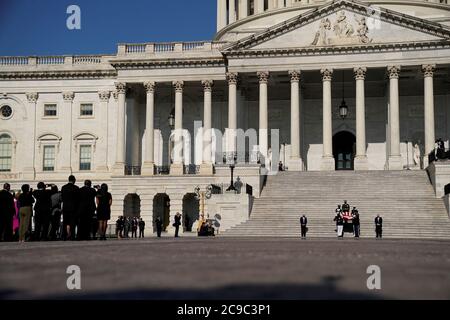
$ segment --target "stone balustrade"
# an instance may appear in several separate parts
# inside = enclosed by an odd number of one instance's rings
[[[177,42],[155,43],[133,44],[119,44],[118,49],[118,55],[126,55],[159,54],[163,54],[175,52],[199,52],[203,51],[206,52],[216,50],[218,50],[227,43],[225,42],[195,41],[197,42]]]
[[[85,56],[40,56],[20,57],[8,56],[0,57],[0,67],[5,66],[11,66],[44,65],[86,65],[101,64],[105,62],[108,57],[95,55],[89,55]]]

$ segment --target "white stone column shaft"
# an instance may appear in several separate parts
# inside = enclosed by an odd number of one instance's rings
[[[400,134],[399,111],[399,89],[398,87],[399,83],[398,78],[399,80],[400,66],[389,66],[388,70],[390,86],[390,95],[389,99],[390,109],[390,143],[389,166],[388,164],[390,170],[402,170],[402,161],[400,151]]]
[[[422,69],[424,76],[424,120],[425,142],[425,154],[424,152],[425,168],[428,164],[428,155],[434,150],[435,146],[435,127],[434,104],[434,94],[433,77],[436,65],[423,65]]]
[[[60,155],[61,163],[60,170],[71,175],[72,171],[72,166],[71,162],[72,158],[72,108],[74,96],[74,92],[63,92],[63,122],[64,124],[62,142],[62,149]]]
[[[227,152],[236,152],[237,148],[236,143],[237,117],[237,93],[238,73],[227,73],[227,77],[229,88],[229,94],[228,101],[229,105],[228,110],[228,134],[226,139],[227,143]]]
[[[146,139],[145,153],[144,162],[142,170],[142,175],[149,176],[154,175],[154,107],[155,89],[156,83],[151,81],[143,83],[146,90],[146,127],[145,131]]]
[[[213,80],[204,80],[202,82],[204,89],[204,112],[203,135],[203,164],[210,165],[212,164],[211,151],[212,153],[212,90]]]
[[[261,13],[264,12],[264,0],[255,0],[254,5],[255,6],[254,9],[255,14]]]
[[[217,31],[218,31],[224,28],[227,24],[227,0],[218,0],[217,5]]]
[[[293,0],[286,0],[286,7],[291,7],[293,4]]]
[[[239,0],[239,15],[238,19],[243,19],[247,17],[248,15],[248,1],[250,0]]]
[[[125,157],[126,148],[125,145],[126,137],[125,126],[126,104],[126,83],[115,83],[116,87],[118,99],[117,129],[116,159],[114,167],[114,172],[119,175],[124,175]]]
[[[268,84],[269,72],[258,72],[257,75],[259,79],[259,149],[260,153],[266,160],[268,156]]]
[[[289,161],[287,164],[290,171],[303,171],[303,166],[301,157],[300,146],[300,123],[301,119],[300,114],[300,82],[301,72],[297,70],[289,72],[291,80],[291,122],[290,126],[291,130],[291,153]]]
[[[322,164],[321,169],[327,171],[334,170],[335,168],[333,155],[332,136],[332,104],[331,87],[331,83],[333,71],[332,69],[321,69],[323,84],[323,153]]]
[[[278,0],[278,8],[284,8],[284,0]]]
[[[234,23],[236,20],[236,15],[237,17],[236,10],[235,0],[229,0],[229,4],[228,13],[229,16],[228,21],[229,24]]]
[[[365,114],[365,78],[367,70],[365,67],[359,67],[354,69],[354,73],[356,82],[356,151],[355,166],[355,170],[368,170],[368,165],[366,153],[366,137]]]
[[[183,143],[182,139],[183,135],[182,136],[183,124],[183,93],[184,81],[177,81],[173,83],[175,90],[175,128],[174,141],[174,164],[179,165],[183,164]]]

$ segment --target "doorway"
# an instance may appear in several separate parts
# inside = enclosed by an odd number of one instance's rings
[[[356,137],[350,132],[346,131],[342,131],[335,134],[333,138],[333,153],[335,160],[335,170],[354,170],[354,161],[355,153]]]

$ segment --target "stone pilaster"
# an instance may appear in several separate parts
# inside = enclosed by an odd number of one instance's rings
[[[24,169],[23,178],[27,180],[34,180],[36,176],[36,148],[37,142],[36,131],[37,103],[39,96],[39,94],[35,92],[26,93],[27,101],[29,105],[30,115],[30,122],[32,123],[31,132],[31,142],[30,146],[32,147],[32,155],[31,160],[28,165]]]
[[[64,128],[63,130],[62,145],[61,149],[60,158],[61,162],[59,171],[63,172],[67,174],[72,174],[72,126],[73,109],[72,111],[74,96],[74,92],[62,92],[63,100],[63,112],[62,112]]]
[[[174,148],[173,152],[174,156],[174,161],[170,168],[170,175],[184,175],[183,147],[183,95],[184,81],[174,81],[173,84],[175,91],[175,117],[174,140]]]
[[[111,94],[110,91],[100,91],[98,92],[100,103],[100,109],[98,113],[100,120],[101,125],[100,126],[103,131],[101,139],[102,141],[102,145],[105,148],[100,148],[100,151],[96,152],[96,157],[98,165],[97,164],[96,171],[99,172],[108,172],[108,147],[109,127],[109,123],[108,119],[109,115],[109,102]]]
[[[141,172],[142,176],[150,176],[154,175],[154,167],[155,169],[154,160],[154,103],[155,91],[156,83],[150,81],[143,84],[146,90],[146,127],[145,131],[146,139],[145,156],[144,161]]]
[[[115,83],[116,88],[118,104],[117,125],[116,132],[117,136],[116,143],[116,158],[115,163],[113,169],[115,175],[124,175],[125,163],[125,156],[126,148],[125,144],[126,140],[125,124],[126,104],[126,83]]]
[[[203,159],[202,163],[200,167],[200,175],[213,175],[212,152],[212,92],[213,80],[203,80],[202,83],[204,90],[204,111],[203,134]]]

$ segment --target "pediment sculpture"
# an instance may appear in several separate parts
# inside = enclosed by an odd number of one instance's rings
[[[335,45],[358,44],[366,44],[373,41],[368,36],[369,30],[366,17],[359,17],[355,14],[355,20],[358,25],[355,27],[350,23],[345,11],[340,11],[337,15],[336,21],[332,24],[329,18],[325,18],[321,20],[318,31],[316,32],[314,40],[311,45],[318,46]]]

